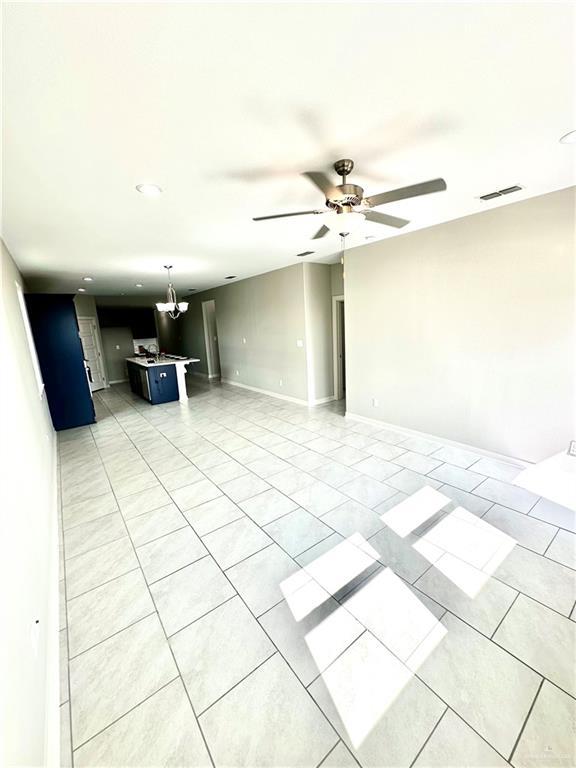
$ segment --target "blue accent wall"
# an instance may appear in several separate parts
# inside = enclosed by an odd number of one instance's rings
[[[26,301],[29,317],[46,391],[47,398],[54,428],[60,430],[95,423],[95,411],[84,365],[84,358],[72,295],[50,294],[27,294]]]

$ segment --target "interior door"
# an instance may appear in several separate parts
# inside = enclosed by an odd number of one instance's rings
[[[210,300],[202,303],[206,350],[207,354],[208,374],[210,378],[216,378],[221,376],[220,362],[216,316],[215,300]]]
[[[93,318],[86,318],[78,317],[79,333],[85,358],[90,369],[92,380],[90,384],[91,391],[95,391],[104,388],[106,384],[103,368],[102,355],[96,331],[96,325]]]

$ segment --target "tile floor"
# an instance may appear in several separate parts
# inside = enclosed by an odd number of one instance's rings
[[[546,767],[575,765],[576,646],[575,515],[510,484],[519,468],[444,444],[344,418],[341,404],[309,409],[235,388],[190,379],[190,402],[151,407],[120,385],[96,395],[98,424],[59,434],[61,498],[61,686],[62,764],[81,766],[351,767],[358,766]]]

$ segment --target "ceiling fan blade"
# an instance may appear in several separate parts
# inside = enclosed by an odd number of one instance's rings
[[[408,220],[392,216],[376,211],[369,211],[364,214],[366,220],[385,225],[397,228],[401,228],[410,223]]]
[[[319,239],[323,237],[330,231],[328,227],[324,225],[322,225],[316,233],[311,239]]]
[[[302,211],[282,214],[265,216],[257,217],[253,217],[253,221],[259,221],[273,219],[305,215],[319,213],[315,210],[308,210],[306,211]]]
[[[338,191],[336,190],[335,186],[326,174],[322,172],[310,171],[312,172],[304,172],[303,175],[307,177],[315,186],[321,190],[327,199],[338,195]]]
[[[423,195],[445,190],[446,188],[446,182],[441,178],[401,188],[371,196],[365,199],[365,203],[372,207],[399,200]]]

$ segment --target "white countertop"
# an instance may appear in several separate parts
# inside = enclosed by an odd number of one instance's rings
[[[128,361],[137,364],[145,368],[174,364],[182,364],[187,365],[188,363],[199,362],[200,360],[196,358],[180,357],[176,356],[163,358],[156,362],[150,363],[146,362],[146,357],[142,356],[143,357],[129,357],[125,359]]]

